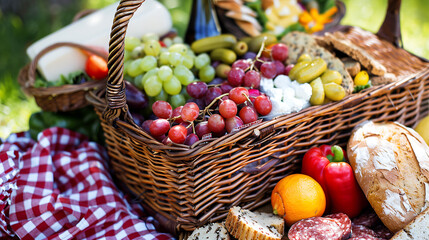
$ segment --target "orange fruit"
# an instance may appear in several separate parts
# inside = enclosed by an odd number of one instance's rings
[[[288,226],[290,226],[296,222],[303,219],[313,217],[320,216],[324,213],[326,205],[326,200],[324,192],[320,184],[310,176],[302,174],[292,174],[284,178],[277,183],[271,195],[271,203],[273,208],[274,214],[278,215],[283,218]]]

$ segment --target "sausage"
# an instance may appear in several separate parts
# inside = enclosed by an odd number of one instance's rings
[[[352,224],[350,219],[346,214],[342,213],[338,213],[334,214],[331,214],[324,217],[329,218],[336,220],[337,222],[337,223],[342,230],[342,238],[340,239],[347,239],[351,236]]]
[[[329,218],[319,217],[313,217],[306,219],[302,220],[294,224],[290,229],[288,233],[288,238],[291,240],[306,240],[310,239],[317,240],[341,240],[343,235],[343,231],[340,227],[337,220]]]

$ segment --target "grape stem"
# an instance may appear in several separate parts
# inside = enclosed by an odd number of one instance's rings
[[[266,35],[263,40],[260,48],[255,58],[255,61],[252,61],[252,63],[250,67],[250,70],[253,70],[255,62],[258,61],[263,62],[265,61],[260,60],[259,57],[260,57],[262,53],[264,48],[265,48],[265,43],[267,39]]]
[[[222,85],[223,84],[213,84],[211,85],[207,85],[208,88],[213,87],[218,87]]]
[[[248,95],[247,95],[244,93],[241,94],[244,95],[249,103],[252,105],[253,105],[252,101],[251,100]]]
[[[230,93],[227,93],[223,94],[217,97],[207,106],[206,107],[203,111],[202,116],[203,118],[203,120],[207,112],[208,114],[209,112],[209,110],[214,104],[215,103],[220,99],[224,97],[224,96],[228,96],[229,94]]]
[[[192,126],[193,132],[195,135],[196,131],[195,133],[195,128],[194,121],[188,123],[190,124],[185,128],[187,129]]]

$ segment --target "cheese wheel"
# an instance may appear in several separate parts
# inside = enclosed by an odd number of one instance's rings
[[[347,153],[356,178],[369,202],[385,226],[389,228],[392,232],[396,232],[403,228],[421,212],[427,208],[429,203],[429,148],[421,137],[412,129],[406,127],[398,123],[374,123],[370,121],[361,124],[354,129],[348,143]]]

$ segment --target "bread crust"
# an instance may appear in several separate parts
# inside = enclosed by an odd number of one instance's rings
[[[340,32],[334,32],[333,34],[329,33],[325,33],[325,37],[327,41],[331,43],[334,48],[346,54],[360,63],[372,74],[381,76],[387,73],[386,67],[379,62],[362,48],[354,44],[350,41]]]
[[[392,240],[420,240],[429,239],[429,208],[427,209],[421,213],[403,229],[397,232],[391,239]]]
[[[364,193],[374,210],[386,227],[393,232],[396,232],[404,227],[421,212],[427,208],[429,204],[429,148],[421,137],[413,130],[398,123],[375,123],[368,121],[357,126],[353,131],[348,144],[347,151],[350,163],[354,171],[357,180]]]
[[[243,221],[242,211],[247,211],[241,209],[237,207],[234,207],[229,210],[227,217],[225,221],[225,225],[229,233],[235,238],[239,240],[280,240],[282,237],[274,237],[270,236],[266,233],[261,230],[252,228],[249,224]],[[277,226],[273,226],[274,229],[269,230],[273,232],[275,231],[282,236],[284,233],[284,224]]]

